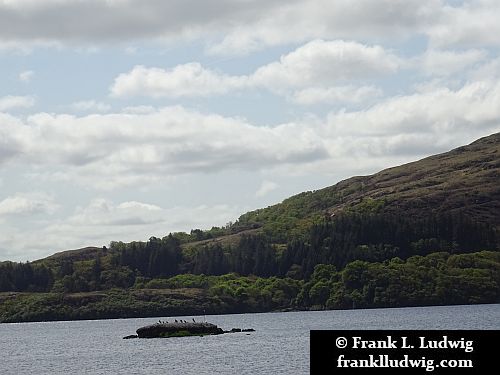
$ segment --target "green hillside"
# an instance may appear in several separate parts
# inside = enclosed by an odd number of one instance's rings
[[[429,157],[418,161],[387,169],[372,175],[353,177],[326,188],[314,191],[304,192],[291,197],[276,205],[246,213],[240,217],[236,225],[244,227],[251,225],[262,227],[269,234],[283,233],[284,239],[290,232],[300,233],[307,228],[317,219],[325,215],[333,216],[345,211],[398,213],[403,212],[415,217],[424,217],[431,213],[462,213],[475,220],[500,227],[500,132],[490,136],[482,138],[470,144],[445,153]]]

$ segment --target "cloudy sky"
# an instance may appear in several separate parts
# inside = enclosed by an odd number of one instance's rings
[[[293,194],[328,186],[353,175],[366,174],[447,150],[500,130],[500,2],[496,0],[301,0],[0,0],[0,260],[33,260],[61,250],[93,245],[102,246],[113,240],[143,240],[175,231],[224,225],[246,211],[273,204]]]

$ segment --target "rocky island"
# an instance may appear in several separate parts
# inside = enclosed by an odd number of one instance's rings
[[[132,335],[124,337],[124,339],[137,338],[148,338],[171,337],[197,336],[212,335],[217,335],[226,333],[243,332],[252,332],[256,330],[250,328],[248,329],[234,328],[229,331],[225,331],[221,328],[214,324],[206,322],[197,322],[177,321],[173,322],[164,322],[160,321],[154,324],[145,326],[136,330],[137,335]]]

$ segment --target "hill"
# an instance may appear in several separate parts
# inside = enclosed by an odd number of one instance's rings
[[[500,224],[500,132],[490,136],[482,138],[468,145],[437,155],[396,167],[386,169],[373,175],[353,177],[326,188],[314,191],[304,192],[291,197],[276,205],[246,213],[240,217],[236,225],[247,226],[251,224],[264,228],[269,232],[275,231],[296,233],[308,227],[315,218],[325,215],[336,215],[345,211],[398,213],[403,212],[414,217],[424,217],[431,213],[462,213],[473,220],[494,225],[498,228]]]

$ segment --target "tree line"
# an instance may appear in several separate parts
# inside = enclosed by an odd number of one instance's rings
[[[370,262],[379,262],[397,257],[403,259],[416,255],[422,256],[436,252],[448,252],[452,254],[468,253],[486,249],[494,250],[498,249],[498,240],[496,231],[492,226],[471,220],[461,215],[446,215],[432,216],[422,219],[414,219],[410,217],[384,214],[364,214],[351,213],[333,218],[326,218],[312,225],[308,234],[292,240],[286,245],[273,243],[266,235],[242,236],[237,246],[223,248],[220,244],[210,245],[200,248],[186,268],[191,272],[197,274],[218,275],[233,272],[244,275],[291,277],[297,279],[309,279],[317,264],[331,264],[340,270],[353,260],[362,260]]]

